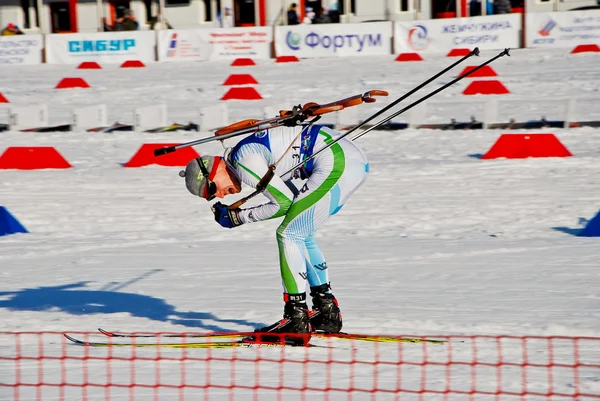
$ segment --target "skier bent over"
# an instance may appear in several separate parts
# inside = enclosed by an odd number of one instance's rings
[[[362,150],[349,140],[344,138],[296,169],[280,177],[276,173],[263,192],[269,201],[259,206],[229,210],[227,206],[218,202],[212,206],[216,221],[225,228],[232,228],[243,224],[283,217],[283,221],[276,231],[279,254],[280,269],[284,292],[284,319],[273,325],[256,331],[267,331],[293,333],[308,333],[314,330],[336,333],[342,329],[342,318],[337,300],[331,291],[326,261],[315,240],[315,233],[331,216],[338,212],[349,198],[366,179],[369,168],[368,160]],[[318,150],[335,140],[339,133],[319,125],[280,127],[258,132],[242,140],[233,147],[226,150],[224,156],[203,156],[189,162],[185,170],[180,172],[191,194],[210,200],[241,192],[241,182],[254,188],[272,165],[276,165],[278,171],[287,171],[305,160]],[[313,308],[309,313],[306,303],[306,281],[310,286]],[[288,186],[294,178],[301,178],[303,185],[296,191],[292,191],[293,185]]]

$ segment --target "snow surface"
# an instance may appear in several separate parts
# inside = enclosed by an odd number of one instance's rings
[[[600,130],[591,128],[531,130],[526,132],[553,132],[575,156],[563,159],[479,160],[503,131],[375,131],[358,140],[372,162],[369,180],[317,235],[330,267],[330,277],[344,315],[345,332],[404,335],[529,335],[600,336],[600,240],[573,235],[600,209]],[[0,171],[0,201],[31,233],[0,237],[0,331],[94,331],[97,327],[129,331],[248,331],[279,319],[283,311],[275,236],[276,220],[225,230],[215,223],[206,203],[189,195],[176,169],[157,166],[129,169],[122,168],[143,143],[188,142],[211,133],[38,133],[0,132],[0,146],[53,146],[75,167],[68,170]],[[362,118],[386,105],[453,61],[439,56],[420,63],[394,63],[392,57],[310,60],[281,65],[266,60],[248,68],[230,67],[228,62],[154,64],[140,70],[108,66],[98,71],[76,70],[74,66],[3,67],[0,90],[14,105],[48,103],[52,124],[69,122],[72,107],[108,103],[110,121],[131,123],[134,107],[167,103],[171,120],[182,123],[197,119],[197,108],[217,102],[227,89],[220,84],[232,73],[252,73],[265,100],[229,102],[231,120],[262,117],[262,107],[286,108],[310,101],[327,102],[373,89],[388,89],[391,97],[359,107]],[[600,55],[570,55],[562,50],[517,50],[491,64],[512,94],[501,97],[501,115],[517,119],[562,119],[568,97],[578,97],[578,120],[599,120]],[[187,350],[187,356],[267,355],[328,360],[330,351],[341,361],[355,352],[373,360],[373,345],[334,344],[335,349],[236,350]],[[459,82],[430,101],[431,121],[467,120],[488,97],[465,98],[460,94],[468,82]],[[345,388],[352,368],[356,388],[373,388],[373,369],[378,369],[380,387],[396,383],[396,367],[341,365],[331,371],[334,385]],[[136,389],[133,399],[197,399],[250,398],[252,390],[204,390]],[[104,388],[64,388],[21,388],[20,399],[60,399],[60,390],[67,400],[108,398]],[[90,350],[66,345],[58,335],[46,335],[44,355],[106,355],[131,356],[131,350]],[[135,363],[139,382],[154,383],[155,361],[112,362],[113,380],[130,384],[130,369]],[[89,360],[85,363],[69,361],[76,383],[87,373],[99,383],[106,382],[106,361]],[[83,76],[93,88],[84,90],[53,90],[55,83],[67,76]],[[477,390],[497,391],[496,370],[479,367]],[[179,384],[181,361],[161,361],[162,382]],[[256,364],[237,361],[235,382],[253,386]],[[185,374],[189,383],[205,383],[206,362],[188,361]],[[230,385],[232,365],[212,361],[211,382]],[[580,376],[583,392],[600,395],[600,371],[592,370]],[[455,367],[451,387],[471,391],[471,367]],[[554,370],[554,390],[573,393],[573,371]],[[547,391],[548,369],[528,372],[529,390]],[[484,61],[496,53],[489,50],[418,93],[425,94],[448,81],[465,66]],[[505,373],[501,388],[520,393],[523,379],[519,370]],[[445,390],[444,367],[430,367],[427,388]],[[418,391],[421,384],[421,367],[406,366],[404,384]],[[279,383],[279,364],[262,362],[260,379]],[[591,363],[600,362],[600,341],[587,343],[581,356]],[[14,337],[0,333],[0,357],[15,356]],[[286,384],[298,386],[303,364],[286,364]],[[43,362],[46,382],[59,382],[59,360]],[[317,388],[325,387],[325,365],[310,365],[311,381]],[[0,360],[0,383],[15,381],[14,362]],[[572,343],[558,343],[553,358],[573,363]],[[37,361],[22,361],[22,380],[38,380]],[[454,345],[455,358],[473,359],[471,343]],[[522,359],[522,345],[504,347],[505,361]],[[33,356],[38,356],[38,337],[25,335],[21,339]],[[422,359],[422,346],[404,345],[404,358]],[[496,348],[483,341],[478,358],[495,358]],[[398,348],[381,346],[381,358],[397,361]],[[539,342],[531,353],[547,361],[547,343]],[[195,149],[208,154],[222,153],[221,145],[213,143]],[[111,399],[128,399],[131,389],[112,389]],[[430,358],[447,358],[445,349],[428,346]],[[10,387],[0,387],[0,401],[17,398]],[[158,350],[138,349],[135,355],[155,357]],[[276,399],[278,391],[263,392],[260,399]],[[181,350],[161,350],[160,354],[181,357]],[[370,393],[357,393],[353,399],[372,399]],[[284,393],[287,399],[301,399],[298,392]],[[349,399],[343,391],[329,397]],[[392,395],[377,394],[377,399],[394,399]],[[305,392],[307,398],[324,394]]]

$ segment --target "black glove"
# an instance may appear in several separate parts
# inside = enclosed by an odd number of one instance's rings
[[[233,228],[238,226],[242,224],[242,222],[239,215],[240,209],[235,209],[229,210],[227,205],[218,202],[212,205],[212,210],[215,216],[215,221],[219,223],[222,227],[227,228]]]

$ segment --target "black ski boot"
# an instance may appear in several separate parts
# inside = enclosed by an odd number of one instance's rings
[[[329,284],[325,284],[311,288],[311,293],[313,305],[311,313],[311,323],[312,329],[328,333],[337,333],[341,331],[342,327],[342,315],[339,308],[337,300],[333,294],[326,292],[331,289]]]
[[[256,332],[275,333],[286,333],[286,335],[279,336],[265,335],[257,335],[255,341],[263,342],[284,343],[289,343],[293,345],[307,345],[310,339],[311,328],[309,319],[308,308],[306,304],[306,293],[300,294],[284,294],[285,305],[283,319],[269,326],[256,330]]]

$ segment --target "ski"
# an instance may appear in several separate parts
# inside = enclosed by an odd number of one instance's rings
[[[215,348],[232,348],[243,347],[247,348],[254,347],[265,347],[269,348],[280,347],[319,347],[318,345],[308,344],[306,345],[296,344],[289,342],[282,343],[272,342],[262,342],[245,340],[229,341],[196,342],[180,343],[163,343],[159,342],[147,343],[136,343],[132,342],[124,343],[100,342],[92,341],[86,341],[78,339],[67,334],[63,334],[68,340],[77,345],[83,346],[96,347],[155,347],[178,348],[198,348],[202,349]]]
[[[155,338],[159,337],[172,338],[197,338],[220,339],[225,339],[244,338],[267,334],[269,331],[261,332],[242,332],[220,333],[169,333],[165,334],[147,333],[129,333],[109,331],[99,328],[99,332],[109,337],[124,338]],[[373,336],[367,335],[343,333],[335,333],[313,332],[311,338],[324,339],[330,338],[344,340],[350,340],[372,342],[395,343],[419,343],[444,344],[448,340],[414,337]]]

